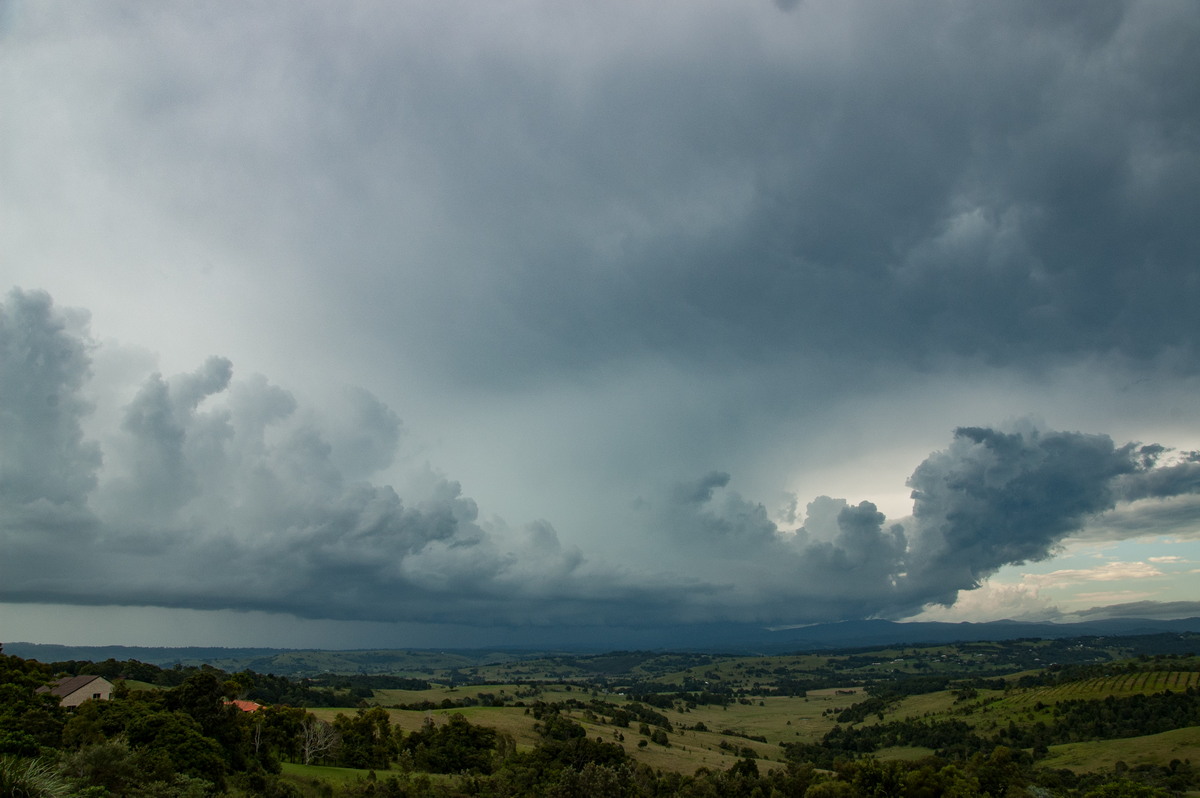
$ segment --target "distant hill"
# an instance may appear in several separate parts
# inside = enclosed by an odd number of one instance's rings
[[[257,672],[284,675],[310,675],[319,673],[417,675],[436,670],[505,662],[515,658],[513,653],[488,650],[471,651],[375,650],[302,650],[259,648],[101,646],[73,646],[14,642],[3,644],[3,653],[45,662],[124,660],[135,660],[161,667],[209,665],[231,672],[249,669]]]
[[[778,637],[770,643],[773,650],[826,650],[834,648],[869,647],[884,645],[994,641],[1028,638],[1056,639],[1087,636],[1116,637],[1171,633],[1200,632],[1200,617],[1174,620],[1121,618],[1075,623],[1031,623],[1005,620],[985,623],[895,622],[880,620],[854,621],[817,625],[774,632]]]
[[[723,626],[664,630],[658,646],[643,648],[714,653],[770,654],[886,646],[1010,640],[1026,638],[1119,637],[1200,632],[1200,618],[1168,620],[1121,618],[1088,622],[1059,624],[1000,621],[987,623],[900,623],[881,620],[851,621],[772,631],[757,628]],[[298,650],[263,648],[96,646],[72,646],[11,642],[3,644],[3,653],[49,662],[73,660],[137,660],[162,667],[207,664],[229,671],[249,669],[262,673],[290,674],[349,673],[425,674],[435,669],[463,668],[559,653],[596,653],[597,645],[566,646],[553,649],[407,650]],[[613,645],[605,650],[615,650],[623,646]]]

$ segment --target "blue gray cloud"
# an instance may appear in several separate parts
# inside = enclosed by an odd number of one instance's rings
[[[642,626],[649,624],[747,622],[774,624],[912,614],[930,602],[950,603],[1005,565],[1043,559],[1097,515],[1135,499],[1197,494],[1196,453],[1170,454],[1163,446],[1117,445],[1106,435],[1042,430],[1028,424],[1011,432],[977,427],[957,429],[950,446],[927,457],[912,474],[913,516],[890,521],[872,503],[820,497],[807,505],[803,526],[782,529],[758,503],[733,491],[731,474],[716,471],[639,501],[628,518],[664,555],[659,563],[622,561],[622,553],[564,545],[552,524],[538,519],[515,531],[498,519],[488,524],[457,482],[433,474],[418,494],[403,498],[394,487],[367,479],[390,461],[400,436],[398,415],[361,389],[346,394],[353,434],[329,436],[287,391],[258,376],[239,381],[229,360],[213,356],[194,371],[170,377],[149,373],[132,392],[110,452],[83,436],[91,342],[79,312],[59,311],[44,292],[12,291],[0,311],[0,366],[13,389],[0,394],[0,450],[5,466],[0,484],[0,532],[6,554],[0,576],[0,600],[272,611],[313,618],[465,624]]]

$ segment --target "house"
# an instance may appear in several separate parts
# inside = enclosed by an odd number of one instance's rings
[[[226,701],[225,704],[233,706],[244,712],[253,712],[262,709],[262,705],[256,702],[245,700],[234,700],[230,701]]]
[[[47,692],[59,698],[61,706],[68,707],[76,707],[88,700],[109,700],[115,686],[105,678],[95,675],[80,675],[60,678],[51,686],[38,688],[38,692],[43,693]]]

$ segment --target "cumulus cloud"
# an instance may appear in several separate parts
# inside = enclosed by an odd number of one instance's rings
[[[1107,436],[1028,429],[1012,433],[980,428],[959,428],[950,448],[926,458],[909,480],[914,498],[912,563],[909,576],[915,583],[944,581],[950,573],[956,574],[957,590],[974,587],[1005,564],[1045,559],[1064,537],[1079,530],[1090,517],[1115,506],[1118,496],[1112,485],[1117,478],[1134,473],[1139,468],[1133,446],[1118,447]]]
[[[1041,594],[1037,585],[1004,583],[990,581],[973,590],[961,591],[953,604],[949,606],[937,604],[932,605],[910,620],[940,622],[983,622],[1003,620],[1032,621],[1055,621],[1062,618],[1062,612],[1054,602]]]
[[[55,312],[48,293],[14,291],[0,309],[0,513],[0,525],[45,525],[47,534],[68,535],[88,523],[87,494],[94,488],[102,457],[97,444],[84,440],[81,421],[90,408],[81,391],[89,375],[89,342],[83,333],[85,314]]]

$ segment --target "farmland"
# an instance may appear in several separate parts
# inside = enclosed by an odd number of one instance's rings
[[[373,662],[369,673],[328,673],[295,679],[243,669],[232,673],[207,665],[162,669],[134,661],[19,663],[31,673],[99,673],[119,684],[113,702],[90,702],[60,722],[64,761],[73,761],[70,746],[126,745],[129,757],[142,756],[139,713],[189,713],[203,695],[248,698],[267,706],[258,713],[195,714],[218,740],[256,741],[225,766],[228,784],[239,783],[239,763],[254,757],[300,795],[359,794],[370,782],[422,794],[520,789],[530,779],[619,781],[629,796],[653,782],[666,794],[702,780],[721,793],[737,778],[789,794],[823,780],[882,778],[949,779],[985,784],[1002,759],[1007,777],[1065,795],[1108,780],[1130,781],[1175,791],[1200,787],[1189,761],[1200,739],[1200,660],[1187,651],[1200,648],[1200,638],[1027,640],[767,655],[619,651],[601,655],[548,654],[520,657],[447,654],[290,653],[289,662]],[[404,663],[397,675],[374,670],[387,659]],[[126,729],[118,743],[106,742],[104,729]],[[200,771],[180,769],[178,779],[197,778]]]
[[[657,769],[689,774],[699,767],[727,768],[748,755],[767,767],[784,764],[793,744],[819,745],[835,728],[858,729],[917,720],[932,725],[956,720],[984,738],[1006,728],[1052,723],[1058,704],[1130,697],[1200,688],[1200,669],[1193,658],[1147,657],[1123,662],[1121,647],[1108,640],[1081,642],[1018,641],[758,657],[621,652],[600,657],[556,657],[455,669],[455,677],[479,682],[434,684],[423,690],[377,690],[369,703],[387,708],[395,727],[411,731],[430,721],[438,723],[455,714],[510,735],[519,747],[538,744],[537,722],[528,712],[533,703],[555,706],[593,738],[618,743],[632,759]],[[1110,766],[1118,761],[1164,766],[1177,756],[1179,745],[1153,744],[1180,735],[1186,748],[1189,733],[1172,731],[1167,735],[1138,735],[1102,742],[1055,744],[1047,748],[1043,767],[1072,768],[1075,761]],[[667,744],[651,742],[649,725],[615,723],[605,712],[648,702],[664,720]],[[934,748],[896,744],[872,751],[880,759],[911,760],[934,753]],[[335,717],[339,709],[317,710],[326,719]]]

